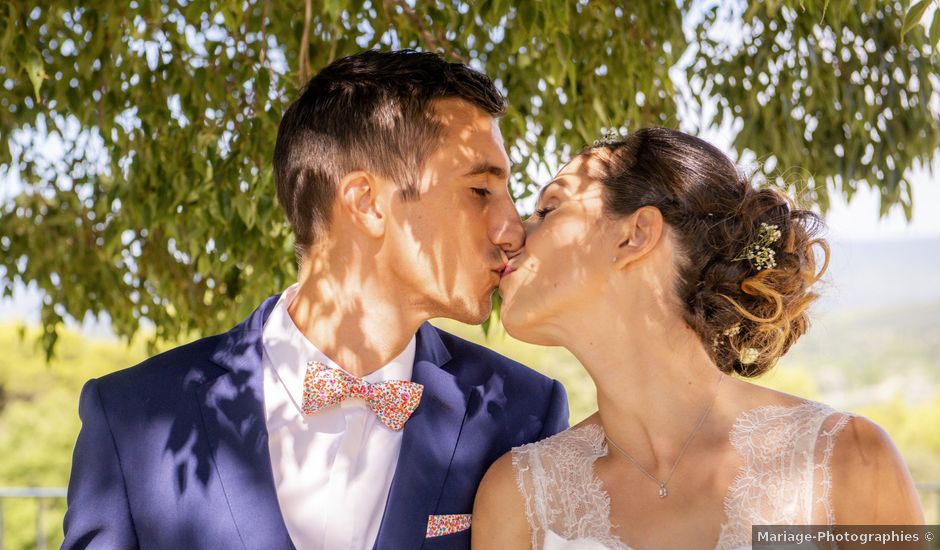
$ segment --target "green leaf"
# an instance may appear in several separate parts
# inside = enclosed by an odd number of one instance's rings
[[[609,124],[609,120],[602,101],[599,97],[595,96],[592,100],[592,107],[600,122],[605,125]]]
[[[333,19],[338,18],[342,11],[344,2],[341,0],[324,0],[324,12],[328,15]]]
[[[921,0],[910,7],[904,18],[901,30],[901,40],[903,41],[904,37],[915,25],[919,23],[925,13],[930,6],[931,0]]]
[[[258,96],[259,100],[263,101],[267,99],[270,88],[271,81],[270,78],[270,71],[265,68],[260,68],[258,72],[257,83],[257,88],[255,92]]]
[[[537,13],[534,0],[523,0],[517,7],[517,16],[520,17],[525,30],[531,34],[537,32],[535,25]]]
[[[940,9],[937,9],[934,14],[932,22],[930,28],[929,33],[929,37],[931,45],[936,48],[940,46]]]
[[[41,58],[37,55],[32,55],[27,59],[26,66],[27,74],[32,84],[35,97],[37,103],[40,102],[40,95],[39,91],[43,80],[49,77],[46,72]]]

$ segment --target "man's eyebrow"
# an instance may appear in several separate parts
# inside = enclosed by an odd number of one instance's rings
[[[541,201],[543,196],[548,189],[553,185],[557,185],[563,188],[568,187],[565,181],[561,179],[555,179],[550,182],[541,189],[538,196],[537,201]]]
[[[474,164],[468,172],[464,174],[464,177],[470,177],[485,174],[489,174],[499,178],[506,178],[506,173],[504,169],[488,162],[483,161]]]

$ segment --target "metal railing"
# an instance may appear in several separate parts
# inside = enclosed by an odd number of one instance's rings
[[[921,502],[926,514],[931,504],[934,508],[934,513],[933,517],[925,517],[926,523],[931,524],[940,525],[940,483],[916,483],[917,489],[921,495]],[[933,498],[933,503],[929,502],[927,498]]]
[[[0,550],[4,550],[4,537],[5,529],[4,504],[7,499],[34,499],[36,504],[36,514],[35,525],[37,550],[46,550],[44,515],[45,509],[50,499],[65,499],[67,492],[66,488],[34,488],[0,488]]]
[[[36,514],[35,525],[37,550],[45,550],[46,546],[44,535],[45,526],[44,521],[44,512],[49,500],[65,499],[68,491],[64,488],[0,488],[0,550],[4,550],[4,534],[5,530],[4,517],[4,502],[9,499],[34,499],[36,503]],[[920,494],[923,507],[928,511],[932,505],[934,512],[932,522],[930,517],[925,518],[928,524],[940,524],[940,483],[917,483],[916,487]]]

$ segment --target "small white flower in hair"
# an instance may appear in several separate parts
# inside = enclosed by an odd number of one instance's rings
[[[745,348],[741,350],[739,358],[740,363],[744,365],[748,365],[756,362],[759,357],[760,353],[758,349],[752,348]]]
[[[750,244],[738,255],[731,261],[735,262],[745,260],[751,260],[758,271],[776,267],[775,252],[770,246],[778,241],[783,236],[778,226],[765,223],[761,223],[756,241]]]
[[[624,139],[620,132],[615,128],[610,128],[603,132],[602,137],[594,142],[593,146],[598,146],[610,144]]]
[[[713,350],[717,351],[719,344],[721,336],[730,337],[734,336],[740,333],[741,329],[741,323],[736,323],[723,331],[720,335],[716,335],[713,340],[712,346]]]

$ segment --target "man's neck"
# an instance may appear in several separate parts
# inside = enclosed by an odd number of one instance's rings
[[[422,311],[407,308],[408,299],[384,287],[381,280],[374,271],[360,270],[347,265],[340,274],[324,269],[306,265],[301,271],[297,293],[287,309],[295,325],[317,348],[351,374],[361,377],[377,371],[403,352],[420,326],[429,317]]]

